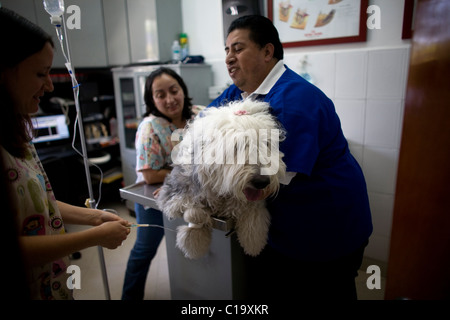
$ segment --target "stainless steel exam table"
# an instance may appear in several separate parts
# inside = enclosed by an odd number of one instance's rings
[[[232,222],[213,218],[213,234],[209,253],[205,256],[196,260],[185,258],[182,252],[176,246],[176,228],[186,223],[182,218],[169,221],[163,214],[167,254],[171,294],[172,300],[211,299],[217,300],[224,299],[244,299],[246,295],[244,283],[245,271],[244,253],[237,240],[236,235],[232,231]],[[148,185],[144,183],[138,183],[120,189],[121,198],[160,210],[154,199],[153,192],[162,185]]]

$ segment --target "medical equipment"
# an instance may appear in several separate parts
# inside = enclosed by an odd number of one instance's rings
[[[72,146],[76,152],[80,154],[83,158],[89,194],[89,198],[86,202],[86,206],[93,208],[97,208],[96,202],[93,195],[92,184],[89,167],[89,160],[87,156],[87,152],[82,119],[82,115],[80,110],[79,97],[79,92],[80,86],[77,81],[74,70],[71,64],[71,60],[69,44],[67,37],[64,15],[64,0],[43,0],[44,9],[49,13],[51,23],[55,26],[56,32],[65,60],[65,65],[71,78],[76,110],[77,114],[75,122],[78,126],[82,150],[81,154],[74,146],[75,136],[74,137]],[[102,247],[98,245],[98,251],[106,299],[111,300],[104,256]],[[66,52],[63,40],[65,36],[67,53]]]
[[[130,224],[132,225],[127,226],[131,228],[132,227],[150,227],[150,224]]]

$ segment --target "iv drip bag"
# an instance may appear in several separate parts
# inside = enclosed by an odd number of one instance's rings
[[[61,25],[61,17],[64,13],[64,0],[43,0],[44,9],[50,14],[51,18],[51,23],[56,25],[57,24]]]

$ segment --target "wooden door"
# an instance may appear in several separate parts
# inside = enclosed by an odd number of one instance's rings
[[[401,147],[400,152],[389,260],[385,299],[450,299],[450,293],[450,27],[448,17],[450,17],[450,0],[420,0],[416,9],[416,17],[411,54]]]

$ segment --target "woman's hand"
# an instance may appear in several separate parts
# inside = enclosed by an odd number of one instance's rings
[[[171,171],[171,169],[170,169],[163,168],[158,170],[148,169],[141,170],[144,180],[146,184],[154,184],[163,183],[165,178]]]
[[[130,232],[130,228],[128,227],[128,223],[124,224],[124,220],[122,221],[111,221],[105,222],[96,228],[98,233],[98,245],[105,247],[109,249],[114,249],[121,245],[122,243],[127,237]]]
[[[103,223],[98,226],[72,233],[36,236],[20,236],[19,239],[21,245],[21,249],[25,263],[34,266],[42,265],[68,255],[71,253],[93,246],[101,246],[110,249],[114,249],[121,245],[130,232],[127,221],[123,220],[108,221]]]
[[[159,189],[156,189],[153,193],[154,198],[156,199],[158,196],[161,189],[162,188],[157,188]]]
[[[117,221],[125,225],[129,225],[130,223],[126,220],[122,219],[121,217],[116,214],[113,213],[106,210],[99,210],[97,209],[92,211],[92,216],[91,225],[96,226],[98,226],[106,222]]]
[[[65,224],[70,224],[85,225],[98,226],[105,222],[114,221],[118,221],[124,224],[129,224],[128,222],[117,215],[113,213],[106,210],[102,210],[82,207],[70,205],[60,201],[57,201],[63,220]]]

